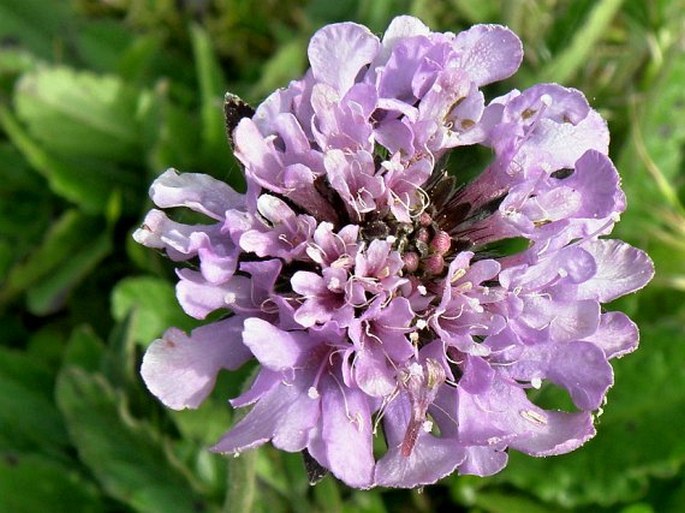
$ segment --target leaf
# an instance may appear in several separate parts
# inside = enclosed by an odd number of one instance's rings
[[[25,47],[43,58],[54,58],[58,45],[55,43],[67,33],[66,28],[70,20],[70,14],[64,3],[55,1],[35,0],[3,0],[0,4],[0,39],[7,41],[13,41],[20,45]]]
[[[68,443],[65,428],[59,413],[52,401],[52,374],[35,360],[23,353],[0,347],[0,449],[29,450],[39,449],[46,452],[58,453],[64,449]]]
[[[637,222],[636,229],[642,229],[645,221],[658,218],[659,210],[654,208],[655,204],[661,204],[665,201],[673,207],[681,207],[673,184],[678,182],[678,176],[682,173],[681,164],[683,157],[682,145],[685,141],[685,128],[680,121],[685,115],[685,91],[682,86],[685,79],[685,55],[680,48],[672,48],[657,80],[650,88],[647,96],[639,108],[633,112],[631,137],[619,157],[618,164],[624,179],[624,185],[629,201],[629,208],[623,219]],[[626,221],[623,225],[631,224]]]
[[[141,177],[132,170],[127,170],[111,162],[90,158],[84,156],[69,158],[54,156],[29,136],[9,110],[0,104],[0,124],[12,142],[36,171],[44,176],[55,193],[73,202],[88,213],[99,213],[106,209],[110,197],[114,191],[120,191],[124,200],[123,204],[130,208],[139,205],[142,191]]]
[[[9,252],[6,257],[6,269],[0,264],[0,281],[4,278],[5,272],[24,257],[39,242],[54,216],[55,203],[42,178],[33,173],[19,152],[6,142],[0,144],[0,246],[6,247]]]
[[[624,1],[622,0],[601,0],[596,3],[584,22],[574,34],[570,43],[545,69],[541,70],[537,77],[538,81],[543,82],[553,81],[563,83],[569,80],[587,60],[594,50],[598,42],[606,33],[608,27]]]
[[[531,499],[519,494],[493,491],[481,491],[476,495],[475,504],[486,512],[491,513],[555,513],[558,509],[550,509]]]
[[[211,172],[221,176],[230,169],[229,148],[226,140],[223,116],[223,100],[226,87],[221,68],[215,54],[208,34],[199,24],[191,24],[190,31],[201,102],[201,150],[207,166]]]
[[[102,220],[72,210],[66,212],[51,228],[42,243],[25,262],[14,267],[9,274],[0,295],[0,303],[8,301],[21,292],[28,290],[29,307],[34,314],[42,315],[53,312],[61,306],[67,294],[111,249],[110,235],[103,229]]]
[[[117,161],[136,161],[140,153],[139,140],[139,128],[135,118],[138,102],[139,92],[113,75],[98,75],[88,72],[78,72],[65,67],[46,67],[24,75],[17,84],[14,101],[17,117],[27,126],[30,136],[44,146],[45,150],[55,155],[69,158],[86,157]]]
[[[474,2],[467,0],[452,0],[450,2],[459,13],[467,19],[469,23],[486,23],[496,18],[500,9],[502,8],[501,3],[493,0],[482,0],[478,2]]]
[[[116,320],[121,322],[128,316],[135,312],[135,317],[130,328],[136,341],[142,345],[146,346],[161,335],[167,328],[174,326],[186,330],[193,328],[197,323],[184,313],[180,307],[176,298],[174,287],[167,281],[153,277],[129,277],[119,282],[115,287],[112,293],[112,315]]]
[[[57,403],[65,418],[71,439],[78,450],[80,458],[91,470],[107,493],[142,513],[186,513],[194,511],[213,511],[209,504],[192,487],[189,476],[172,457],[159,436],[146,425],[132,418],[127,410],[124,398],[113,390],[101,375],[88,373],[81,369],[70,367],[61,371],[57,385]]]
[[[92,372],[97,372],[101,367],[105,350],[104,344],[94,332],[90,326],[83,325],[74,329],[67,343],[67,346],[63,354],[63,365],[77,367]]]
[[[6,452],[0,455],[0,511],[19,513],[49,512],[54,513],[94,513],[104,511],[104,505],[96,488],[75,471],[59,462],[38,454],[11,453]]]
[[[606,506],[618,502],[636,499],[645,493],[648,477],[656,475],[671,475],[685,464],[685,440],[682,435],[682,427],[685,423],[685,346],[678,342],[682,340],[682,324],[675,322],[642,326],[642,347],[624,359],[614,362],[616,384],[609,394],[605,413],[597,420],[597,437],[569,455],[544,459],[536,459],[511,451],[508,468],[493,480],[511,482],[520,488],[534,493],[543,499],[569,507],[577,505],[595,503]]]

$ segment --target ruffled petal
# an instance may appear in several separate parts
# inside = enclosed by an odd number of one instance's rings
[[[213,451],[223,453],[239,453],[243,451],[260,445],[270,440],[277,447],[290,452],[295,452],[304,449],[309,439],[309,430],[317,423],[319,416],[319,398],[310,398],[307,392],[306,379],[302,379],[297,382],[277,385],[259,399],[251,411],[243,418],[212,447]]]
[[[579,285],[577,293],[579,299],[593,298],[605,303],[642,288],[651,280],[654,274],[654,265],[646,253],[622,241],[614,239],[599,239],[586,242],[581,246],[594,257],[597,267],[597,272],[593,278]]]
[[[213,389],[219,369],[237,369],[251,357],[249,349],[243,345],[241,336],[243,317],[235,316],[228,319],[197,328],[189,336],[179,329],[171,328],[162,337],[151,344],[144,356],[141,368],[141,374],[148,388],[167,406],[173,409],[196,408],[200,405]]]
[[[380,41],[366,27],[354,23],[346,22],[326,26],[315,33],[310,42],[308,50],[308,55],[314,77],[319,81],[334,87],[341,95],[348,91],[354,83],[357,76],[362,68],[370,63],[376,56],[380,48]]]
[[[523,47],[518,37],[506,27],[497,25],[477,25],[457,35],[455,43],[461,52],[461,66],[468,72],[471,79],[476,85],[481,86],[510,77],[518,68],[523,58]]]
[[[150,189],[150,197],[159,208],[186,207],[216,219],[221,220],[227,210],[244,206],[244,196],[238,193],[225,183],[205,174],[191,173],[179,173],[174,169],[169,169],[157,178]]]

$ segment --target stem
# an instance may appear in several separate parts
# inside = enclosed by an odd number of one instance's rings
[[[239,511],[242,513],[253,513],[255,504],[256,490],[256,473],[257,451],[251,450],[237,457],[228,456],[228,482],[226,499],[222,511],[228,513]]]

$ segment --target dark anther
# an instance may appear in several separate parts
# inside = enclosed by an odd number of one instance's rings
[[[374,220],[365,224],[362,228],[362,237],[367,240],[382,239],[387,238],[390,234],[390,229],[388,225],[383,221],[379,220]]]
[[[479,206],[470,212],[465,220],[473,223],[479,221],[488,217],[497,211],[499,207],[508,194],[505,192]]]
[[[441,229],[449,233],[456,227],[460,225],[465,219],[471,208],[471,204],[467,202],[459,203],[448,208],[443,209],[438,216],[437,223]]]
[[[550,177],[561,180],[567,178],[573,174],[575,170],[571,168],[565,168],[552,172]]]

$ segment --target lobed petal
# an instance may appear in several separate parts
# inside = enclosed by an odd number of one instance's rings
[[[168,407],[177,410],[188,408],[197,408],[213,389],[218,371],[224,368],[231,370],[238,368],[252,356],[249,349],[243,345],[241,334],[243,317],[234,316],[224,320],[194,329],[189,336],[181,330],[174,328],[167,330],[162,338],[154,341],[144,355],[141,370],[141,374],[148,388],[156,396]]]

